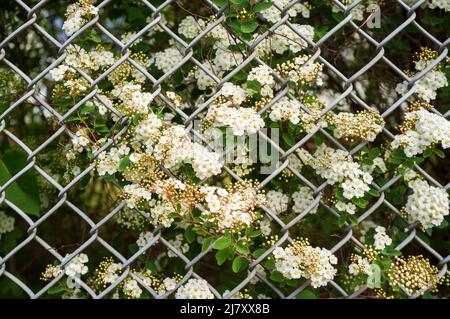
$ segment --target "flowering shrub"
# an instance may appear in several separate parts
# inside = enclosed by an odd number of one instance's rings
[[[444,45],[436,45],[449,32],[448,1],[425,1],[417,10],[417,23],[388,38],[409,15],[404,6],[415,3],[366,0],[346,13],[341,9],[354,1],[267,1],[227,0],[166,2],[129,0],[110,3],[88,0],[72,2],[53,1],[39,9],[36,25],[27,34],[16,31],[28,18],[29,8],[12,4],[0,14],[6,27],[0,39],[0,186],[0,296],[26,296],[17,282],[22,282],[40,297],[75,298],[99,297],[132,299],[161,297],[183,299],[238,298],[325,298],[345,296],[372,298],[442,297],[448,295],[446,262],[450,253],[448,149],[450,145],[449,98],[450,65]],[[381,10],[381,28],[371,28],[368,22],[377,18],[376,11]],[[431,40],[421,25],[438,38]],[[244,281],[244,289],[235,288]]]

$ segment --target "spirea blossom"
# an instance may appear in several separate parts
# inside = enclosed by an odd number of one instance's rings
[[[175,294],[175,299],[214,299],[214,296],[208,287],[207,282],[203,279],[198,279],[190,278],[185,284],[178,288]]]
[[[232,131],[233,135],[240,136],[247,134],[253,134],[258,132],[264,125],[264,121],[256,111],[251,108],[237,107],[229,107],[226,105],[220,105],[216,107],[211,107],[208,111],[206,119],[211,122],[216,126],[223,126],[230,127]]]
[[[272,252],[275,259],[275,267],[280,272],[288,279],[297,279],[302,278],[310,279],[312,287],[316,288],[327,285],[334,277],[337,271],[334,267],[337,263],[337,259],[328,249],[317,247],[312,247],[307,240],[300,239],[295,241],[286,248],[278,247]]]
[[[409,182],[408,186],[413,190],[412,194],[408,196],[408,200],[404,209],[407,214],[409,222],[420,222],[425,229],[440,225],[443,221],[445,216],[449,215],[449,197],[446,191],[441,188],[429,185],[425,180],[416,179]]]
[[[311,166],[321,177],[325,178],[330,185],[340,183],[340,186],[343,190],[343,195],[346,199],[359,198],[364,197],[365,192],[369,191],[373,178],[369,173],[363,171],[358,163],[354,162],[348,152],[341,150],[336,150],[323,145],[315,151],[314,156],[303,150],[300,154],[304,163]]]
[[[73,35],[76,32],[85,24],[86,24],[91,17],[98,14],[98,9],[92,5],[93,0],[80,0],[74,4],[70,4],[67,8],[65,16],[67,17],[63,24],[62,28],[66,35],[69,36]]]
[[[13,231],[14,229],[15,218],[7,215],[2,211],[0,211],[0,240],[2,236],[2,235],[9,232]]]
[[[270,210],[276,214],[278,214],[282,213],[286,211],[288,207],[289,197],[281,192],[273,190],[270,190],[270,191],[266,193],[266,205]]]
[[[403,148],[406,156],[411,157],[422,153],[429,147],[436,144],[440,144],[445,149],[450,148],[450,122],[443,117],[422,109],[420,110],[406,113],[405,120],[415,124],[408,130],[402,134],[396,135],[391,145],[392,149]]]

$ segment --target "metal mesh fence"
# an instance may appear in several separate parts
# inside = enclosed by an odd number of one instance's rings
[[[193,124],[202,112],[206,111],[223,85],[251,62],[266,64],[255,54],[255,47],[282,26],[286,26],[307,42],[312,61],[320,62],[343,83],[343,93],[321,111],[321,116],[333,109],[343,100],[351,97],[363,109],[370,108],[355,92],[355,81],[376,64],[382,62],[400,77],[408,82],[408,93],[398,99],[381,114],[385,119],[395,111],[416,91],[413,85],[447,57],[449,40],[442,42],[429,33],[417,20],[416,10],[426,1],[422,0],[410,6],[399,0],[395,2],[404,10],[406,17],[403,23],[395,28],[390,34],[381,40],[376,40],[363,30],[353,19],[352,12],[363,1],[357,0],[347,6],[336,0],[331,1],[344,12],[344,18],[315,42],[307,40],[288,19],[288,9],[298,1],[292,1],[286,8],[278,8],[282,18],[264,33],[251,42],[243,41],[249,53],[242,63],[220,80],[207,66],[194,58],[193,51],[194,46],[209,34],[213,28],[225,21],[224,9],[220,9],[210,1],[203,1],[214,10],[217,18],[215,23],[210,25],[193,40],[188,43],[166,26],[160,14],[163,9],[174,4],[175,0],[168,0],[156,7],[146,0],[141,1],[151,14],[148,24],[125,43],[119,40],[101,20],[103,10],[113,0],[106,0],[96,4],[99,14],[68,38],[62,40],[48,33],[38,22],[42,11],[49,0],[34,1],[31,5],[25,1],[15,0],[16,5],[26,13],[26,21],[0,41],[0,62],[21,77],[26,83],[26,92],[0,115],[0,134],[11,140],[27,153],[27,164],[0,187],[0,203],[10,208],[27,223],[27,236],[4,256],[0,256],[0,277],[5,277],[12,281],[31,298],[39,298],[49,291],[65,274],[60,274],[37,291],[33,290],[13,272],[8,271],[8,262],[26,246],[33,242],[41,246],[59,261],[61,267],[68,264],[73,258],[93,244],[100,245],[123,265],[123,272],[117,280],[100,293],[96,293],[87,283],[77,277],[76,282],[93,298],[102,298],[112,291],[129,275],[155,298],[166,298],[172,295],[173,291],[160,295],[130,270],[132,263],[156,243],[164,246],[178,256],[185,264],[186,274],[176,287],[180,287],[190,278],[202,278],[194,270],[194,266],[213,249],[213,244],[205,251],[190,259],[165,239],[161,229],[156,229],[152,240],[127,259],[100,236],[101,228],[110,221],[126,206],[125,202],[121,202],[100,221],[93,221],[88,214],[82,211],[70,197],[69,192],[94,169],[94,158],[114,144],[113,139],[93,154],[92,164],[83,170],[64,187],[37,165],[36,158],[50,144],[64,134],[74,135],[66,126],[68,119],[88,101],[99,95],[98,84],[126,61],[141,72],[153,86],[153,94],[160,99],[176,114],[181,117],[193,138],[200,136]],[[90,86],[89,93],[65,113],[61,114],[47,102],[38,91],[38,83],[66,57],[65,49],[91,28],[95,28],[119,48],[122,56],[98,78],[93,79],[79,70]],[[283,234],[276,243],[261,256],[250,263],[247,275],[235,288],[223,296],[211,284],[210,289],[217,298],[228,298],[245,288],[253,278],[257,277],[281,298],[293,298],[310,285],[308,281],[287,295],[269,280],[256,271],[256,267],[279,246],[291,242],[290,229],[302,221],[309,212],[319,205],[327,208],[330,213],[339,216],[337,212],[323,201],[320,194],[328,184],[315,185],[289,164],[288,156],[304,145],[317,134],[321,134],[337,148],[347,150],[341,143],[322,128],[318,128],[287,149],[276,146],[281,155],[279,167],[260,184],[262,188],[285,170],[289,170],[312,190],[315,198],[310,206],[289,223],[285,223],[266,207],[262,207],[264,211],[281,229]],[[161,85],[188,61],[192,62],[207,74],[217,85],[211,99],[199,105],[195,112],[188,116],[161,92]],[[176,66],[157,79],[131,57],[129,48],[152,28],[160,28],[174,41],[184,49],[184,57]],[[404,73],[385,53],[384,45],[411,26],[416,27],[424,37],[434,44],[439,55],[428,67],[412,77]],[[344,27],[350,27],[370,43],[375,53],[373,58],[351,76],[346,76],[322,55],[322,46]],[[22,176],[33,169],[57,190],[59,201],[38,218],[33,219],[12,202],[5,198],[5,191]],[[87,224],[89,235],[76,249],[66,256],[61,255],[50,243],[39,235],[39,227],[63,206],[67,207]],[[8,129],[4,121],[14,115],[25,101],[32,101],[49,112],[57,121],[58,127],[50,137],[33,149]],[[58,57],[35,76],[28,75],[7,58],[8,44],[20,35],[32,29],[47,40],[47,45],[57,52]],[[448,273],[447,265],[450,261],[450,256],[443,256],[416,234],[416,223],[404,230],[407,236],[396,248],[401,251],[414,242],[432,255],[440,268],[440,277]],[[371,216],[382,204],[395,214],[400,215],[399,209],[387,200],[383,193],[399,180],[400,176],[396,176],[382,186],[372,184],[381,194],[378,200],[357,218],[358,224]],[[348,224],[335,246],[327,247],[335,254],[348,245],[364,246],[353,234],[354,225]],[[267,112],[278,101],[285,96],[293,97],[290,87],[281,79],[277,79],[284,87],[273,100],[262,108],[259,113]],[[329,284],[345,298],[356,298],[368,288],[364,285],[356,292],[347,292],[335,282]],[[431,184],[449,190],[450,184],[442,185],[417,164],[415,169]],[[126,134],[130,119],[111,108],[124,126],[116,137]],[[362,142],[350,150],[350,154],[357,154],[368,142]],[[237,180],[241,178],[226,165],[224,170]],[[393,140],[394,134],[384,127],[382,135]],[[433,112],[446,118],[450,117],[450,111],[442,115],[434,108]],[[261,131],[258,136],[267,141],[271,138]],[[419,295],[410,295],[415,299]]]

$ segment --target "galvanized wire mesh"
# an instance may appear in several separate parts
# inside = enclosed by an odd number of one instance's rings
[[[316,42],[308,41],[288,19],[287,10],[298,1],[292,1],[286,8],[279,8],[282,18],[268,30],[252,42],[244,42],[250,54],[231,72],[221,80],[193,56],[193,47],[216,26],[224,21],[224,9],[219,9],[210,1],[203,1],[214,9],[217,19],[215,23],[210,25],[188,44],[162,22],[160,12],[175,1],[168,0],[158,7],[145,0],[141,1],[152,13],[152,19],[143,29],[125,43],[116,38],[100,21],[98,15],[87,23],[78,31],[63,42],[50,34],[37,23],[40,12],[49,0],[38,1],[32,7],[22,0],[14,0],[27,13],[27,20],[0,42],[0,61],[26,81],[27,87],[26,92],[0,115],[0,132],[15,143],[28,154],[28,164],[0,188],[0,203],[9,207],[28,224],[28,236],[6,255],[0,257],[0,275],[8,278],[32,298],[40,298],[65,275],[59,275],[38,291],[33,291],[13,273],[5,269],[12,257],[33,241],[39,244],[59,261],[61,266],[68,264],[73,258],[95,242],[102,246],[123,264],[123,273],[116,281],[99,294],[77,277],[76,282],[93,298],[101,298],[107,295],[128,276],[132,277],[155,298],[167,298],[173,291],[159,295],[140,278],[130,271],[131,264],[148,249],[157,243],[164,245],[185,262],[186,276],[178,283],[176,289],[192,277],[201,278],[193,270],[193,266],[212,250],[213,244],[205,251],[190,260],[166,240],[159,229],[155,230],[153,239],[128,259],[123,256],[99,235],[99,229],[121,211],[126,205],[122,202],[99,222],[95,222],[68,198],[68,192],[95,168],[93,163],[66,185],[62,186],[37,165],[35,157],[62,134],[73,134],[66,126],[66,120],[86,102],[98,95],[98,83],[126,61],[142,72],[153,85],[153,93],[166,103],[168,107],[182,117],[187,130],[194,136],[200,136],[192,124],[199,114],[208,109],[223,84],[252,62],[264,64],[255,53],[255,46],[284,24],[308,43],[308,49],[311,53],[311,60],[321,62],[342,81],[344,92],[322,110],[321,115],[333,109],[346,97],[350,97],[364,109],[370,108],[355,92],[354,82],[378,62],[384,63],[408,83],[409,91],[383,112],[382,116],[386,118],[396,110],[415,92],[414,84],[448,56],[449,39],[442,43],[426,30],[416,19],[416,11],[426,0],[417,1],[411,8],[400,0],[396,1],[406,13],[405,21],[379,42],[362,30],[353,19],[351,10],[362,3],[358,0],[347,6],[336,0],[332,1],[345,12],[345,18]],[[99,77],[94,79],[77,69],[90,84],[90,93],[64,114],[58,113],[37,91],[37,83],[47,75],[49,71],[61,63],[65,57],[65,49],[89,29],[95,27],[121,50],[122,57]],[[262,208],[282,229],[283,235],[274,246],[256,260],[251,261],[246,278],[224,297],[210,285],[211,289],[217,298],[230,297],[242,290],[255,275],[281,298],[292,298],[309,286],[309,281],[287,295],[256,271],[256,267],[277,247],[292,241],[289,231],[317,206],[322,205],[335,215],[339,216],[337,212],[322,201],[320,193],[328,184],[315,185],[290,166],[287,157],[317,134],[322,134],[339,149],[346,149],[340,142],[321,128],[317,128],[287,150],[275,145],[281,155],[279,167],[261,183],[261,188],[285,170],[289,170],[314,192],[315,200],[306,210],[289,223],[285,223],[267,208]],[[161,93],[161,86],[173,73],[184,65],[187,61],[191,61],[206,73],[217,85],[215,93],[192,114],[188,116]],[[156,78],[131,58],[129,48],[146,32],[159,26],[177,43],[185,49],[183,60],[160,78]],[[440,55],[428,67],[413,77],[408,76],[385,55],[385,45],[397,35],[413,24],[421,34],[433,43]],[[372,45],[375,55],[366,65],[348,78],[321,55],[321,46],[345,26],[350,26]],[[59,202],[36,220],[32,220],[29,216],[5,197],[5,190],[32,168],[58,190]],[[11,132],[5,124],[5,119],[25,101],[30,100],[44,108],[58,120],[59,128],[50,138],[33,150]],[[39,33],[58,51],[59,57],[35,77],[30,77],[6,58],[7,45],[19,34],[31,29]],[[89,225],[89,238],[70,254],[64,257],[53,247],[38,235],[39,226],[53,215],[62,206],[66,206]],[[450,256],[442,256],[416,235],[414,223],[407,230],[408,235],[395,249],[402,250],[415,241],[434,256],[440,268],[440,276],[448,274],[447,265],[450,261]],[[399,180],[401,176],[396,176],[382,186],[372,184],[381,194],[379,200],[358,217],[358,223],[364,221],[382,205],[386,205],[393,213],[400,215],[399,210],[385,198],[384,192]],[[353,225],[347,225],[344,235],[336,245],[327,248],[335,252],[350,244],[363,245],[353,234]],[[287,83],[278,78],[283,87],[273,100],[258,112],[264,113],[285,95],[293,98]],[[332,280],[331,284],[343,297],[356,298],[368,288],[364,286],[354,293],[349,293]],[[449,190],[450,184],[442,185],[420,167],[416,165],[415,169],[432,184]],[[124,128],[118,133],[118,137],[126,133],[129,119],[113,108],[112,112],[120,118]],[[354,155],[368,144],[363,142],[348,151]],[[111,0],[98,2],[99,16]],[[94,154],[94,159],[103,151],[114,145],[112,140]],[[237,180],[241,178],[225,165],[225,170]],[[383,135],[393,140],[394,134],[384,128]],[[267,141],[271,138],[259,131],[259,137]],[[446,118],[450,117],[450,111],[443,115],[433,109],[433,112]]]

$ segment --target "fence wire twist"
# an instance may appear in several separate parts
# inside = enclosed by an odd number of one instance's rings
[[[123,273],[115,282],[98,294],[85,282],[79,278],[74,279],[92,298],[101,298],[107,295],[128,276],[132,277],[155,298],[166,298],[190,278],[201,278],[193,269],[194,265],[212,250],[214,242],[205,251],[190,260],[163,237],[160,229],[155,229],[153,239],[127,259],[99,236],[99,229],[121,211],[126,206],[124,201],[97,223],[68,199],[68,192],[94,169],[94,162],[64,187],[37,165],[36,156],[62,134],[74,135],[66,126],[67,119],[83,105],[98,94],[98,83],[127,61],[141,72],[153,84],[153,95],[161,99],[172,111],[181,116],[186,127],[193,137],[202,138],[193,126],[193,121],[208,108],[220,91],[222,85],[253,61],[261,65],[266,64],[256,56],[255,47],[282,26],[287,26],[308,44],[311,60],[320,62],[342,81],[344,92],[322,110],[321,117],[349,96],[364,109],[371,109],[355,92],[354,82],[379,62],[383,62],[408,83],[408,92],[384,111],[381,117],[386,118],[392,113],[415,92],[414,83],[423,77],[447,57],[450,38],[443,43],[429,33],[416,19],[416,11],[426,0],[420,0],[410,7],[400,0],[395,0],[406,13],[406,20],[381,41],[376,40],[360,28],[353,20],[352,9],[361,4],[362,0],[356,0],[348,7],[336,0],[331,1],[343,11],[345,18],[316,42],[306,39],[289,20],[288,10],[299,1],[295,0],[284,8],[278,8],[282,18],[264,33],[251,42],[243,41],[250,54],[233,70],[220,80],[211,70],[193,56],[193,47],[225,19],[224,8],[220,9],[210,1],[202,1],[215,10],[216,20],[188,44],[162,22],[161,11],[176,1],[167,0],[157,8],[146,0],[140,0],[152,13],[152,20],[124,44],[99,22],[102,11],[112,0],[105,0],[98,4],[99,14],[87,23],[78,31],[63,42],[56,39],[37,23],[40,11],[50,0],[41,0],[32,7],[20,0],[14,0],[27,14],[27,21],[0,41],[0,61],[21,77],[27,84],[26,92],[0,115],[0,132],[15,143],[28,154],[27,165],[0,187],[0,203],[9,207],[28,224],[27,237],[6,255],[0,257],[0,275],[8,278],[32,298],[40,298],[65,275],[60,274],[38,291],[33,291],[15,275],[5,268],[9,260],[31,242],[35,241],[54,256],[60,263],[61,267],[69,263],[73,258],[95,242],[101,245],[122,263]],[[38,92],[36,84],[65,59],[65,49],[89,29],[95,27],[121,50],[121,58],[94,80],[80,70],[76,70],[89,82],[91,92],[64,114],[59,114]],[[212,286],[208,284],[211,290],[217,298],[230,298],[241,290],[256,276],[281,298],[293,298],[310,285],[308,281],[287,295],[271,283],[267,278],[256,271],[256,267],[277,247],[292,241],[288,231],[320,204],[336,216],[340,215],[322,200],[320,193],[328,184],[315,185],[289,164],[287,157],[319,133],[339,149],[347,150],[342,144],[322,128],[317,128],[303,138],[288,150],[284,150],[260,130],[259,137],[273,145],[281,153],[279,167],[260,184],[262,188],[285,170],[289,170],[304,183],[313,190],[315,199],[309,207],[290,222],[286,224],[265,206],[261,208],[282,228],[283,236],[259,258],[250,262],[248,274],[233,290],[223,296]],[[130,271],[131,265],[141,254],[159,242],[185,262],[186,274],[173,290],[160,296],[138,276]],[[207,74],[217,85],[215,92],[208,101],[203,103],[189,116],[171,102],[161,91],[161,84],[188,61],[192,62]],[[129,48],[146,32],[158,26],[184,49],[184,58],[168,72],[157,79],[130,57]],[[411,78],[401,70],[386,56],[384,46],[397,35],[411,25],[417,28],[435,47],[439,54],[437,58],[418,74]],[[350,27],[373,46],[375,55],[367,64],[351,76],[347,77],[322,56],[321,46],[346,25]],[[33,169],[58,190],[59,201],[44,214],[35,221],[13,203],[5,198],[5,190],[27,172]],[[60,127],[50,138],[33,150],[6,128],[5,119],[23,103],[31,100],[49,112],[58,120]],[[7,45],[19,34],[33,28],[49,41],[58,51],[59,57],[35,77],[31,78],[6,58]],[[89,225],[89,238],[70,254],[64,257],[37,234],[38,227],[55,213],[64,204]],[[406,238],[395,248],[400,251],[414,241],[434,256],[440,268],[440,276],[450,273],[447,266],[450,261],[450,255],[442,256],[415,234],[417,223],[409,225]],[[357,219],[358,224],[365,220],[382,205],[386,205],[391,211],[400,216],[400,211],[386,199],[384,192],[402,177],[396,175],[383,186],[372,184],[381,194],[380,198]],[[354,244],[363,248],[364,246],[353,234],[354,225],[346,224],[345,233],[337,244],[329,248],[334,254],[348,244]],[[277,78],[283,87],[272,101],[262,108],[259,113],[267,112],[275,103],[285,96],[295,99],[286,82]],[[364,286],[354,293],[349,293],[332,280],[331,284],[344,298],[356,298],[368,288]],[[450,184],[442,185],[416,164],[415,169],[431,183],[446,190],[450,189]],[[124,128],[117,134],[117,138],[126,133],[129,119],[112,107],[106,106],[121,119]],[[113,145],[115,141],[111,140],[94,153],[93,159]],[[368,142],[362,142],[348,152],[353,155],[366,146]],[[224,169],[237,181],[241,178],[225,165]],[[395,135],[384,127],[383,134],[391,140]],[[446,118],[450,117],[450,110],[443,115],[433,108],[433,112]],[[417,294],[409,298],[418,298]]]

